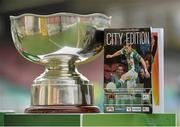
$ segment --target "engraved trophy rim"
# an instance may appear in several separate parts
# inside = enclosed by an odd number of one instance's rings
[[[18,15],[11,15],[9,16],[11,20],[12,19],[16,19],[20,18],[24,16],[31,16],[40,17],[44,17],[59,16],[80,16],[84,17],[95,16],[101,16],[110,20],[111,18],[111,16],[107,16],[107,15],[101,13],[97,13],[83,14],[72,13],[66,12],[58,12],[60,13],[56,13],[46,14],[48,15],[44,14],[40,14],[30,13],[26,13]]]

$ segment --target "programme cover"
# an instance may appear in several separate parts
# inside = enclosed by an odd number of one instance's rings
[[[151,44],[151,28],[122,28],[118,29],[106,29],[104,35],[105,39],[104,54],[104,112],[109,113],[152,113],[152,81],[151,74],[152,70],[153,54],[152,50],[154,45]]]

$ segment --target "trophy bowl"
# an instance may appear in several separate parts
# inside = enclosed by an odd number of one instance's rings
[[[41,65],[45,67],[45,71],[38,77],[32,82],[31,93],[31,106],[24,111],[27,113],[74,113],[99,112],[99,108],[97,106],[93,106],[93,86],[86,77],[85,77],[77,71],[76,66],[78,63],[86,61],[96,57],[103,49],[103,41],[104,36],[103,30],[109,27],[111,19],[107,16],[103,14],[97,13],[86,15],[82,15],[70,13],[55,13],[57,14],[45,15],[25,14],[17,16],[10,16],[12,37],[16,48],[21,55],[30,61]]]

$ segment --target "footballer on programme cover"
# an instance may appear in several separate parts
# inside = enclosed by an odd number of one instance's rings
[[[104,111],[108,113],[152,113],[152,96],[151,73],[151,64],[153,57],[151,50],[152,47],[151,42],[151,28],[124,28],[120,29],[106,29],[105,34],[104,69],[104,94],[105,92],[104,101]]]

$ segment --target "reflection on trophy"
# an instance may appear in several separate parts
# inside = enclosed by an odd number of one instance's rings
[[[11,24],[11,30],[13,39],[15,46],[21,55],[30,61],[42,65],[46,68],[44,73],[43,73],[33,81],[31,92],[31,106],[24,111],[30,113],[78,113],[95,112],[99,112],[99,108],[93,105],[93,85],[81,74],[77,71],[76,66],[79,62],[81,62],[92,59],[94,57],[103,49],[103,29],[110,27],[110,18],[102,14],[97,13],[88,15],[81,15],[69,13],[56,13],[58,14],[47,15],[43,15],[25,14],[18,16],[10,16]]]

